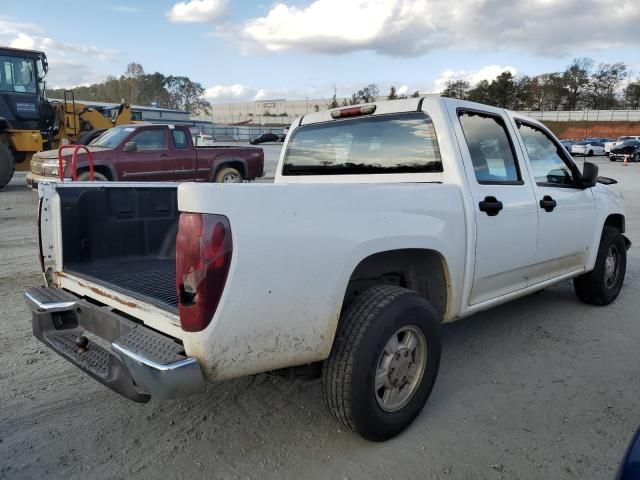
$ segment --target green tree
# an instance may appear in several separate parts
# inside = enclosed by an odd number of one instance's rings
[[[593,65],[593,61],[589,58],[575,58],[570,65],[565,70],[562,75],[562,78],[566,92],[566,97],[565,104],[567,110],[577,110],[581,105],[581,100],[583,100],[587,92],[590,81],[589,75]]]
[[[445,87],[441,93],[441,96],[460,99],[467,100],[471,87],[469,82],[465,80],[450,80],[445,83]]]
[[[376,84],[371,83],[357,92],[356,96],[358,100],[364,103],[368,103],[375,102],[379,94],[379,90]]]
[[[411,96],[411,98],[419,98],[420,96],[420,94],[418,90],[416,90]]]
[[[390,100],[396,100],[398,97],[397,92],[395,86],[392,85],[390,88],[389,95],[388,93],[387,99]]]
[[[612,64],[600,63],[593,74],[589,86],[589,98],[590,108],[597,109],[612,109],[618,106],[617,92],[623,81],[627,75],[627,66],[621,62]]]
[[[187,76],[168,76],[165,81],[165,87],[169,95],[169,103],[171,108],[193,112],[197,112],[210,113],[211,104],[204,98],[205,90],[200,83],[191,81]]]
[[[635,109],[640,109],[640,79],[629,83],[625,88],[623,92],[626,108]]]

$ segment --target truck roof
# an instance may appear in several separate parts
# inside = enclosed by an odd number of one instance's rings
[[[389,100],[374,102],[367,104],[360,104],[352,106],[347,106],[316,112],[302,116],[297,126],[300,126],[336,120],[332,117],[331,112],[338,110],[364,106],[369,105],[375,105],[376,109],[372,115],[381,115],[395,113],[418,111],[424,102],[440,102],[453,103],[464,108],[476,108],[482,110],[488,106],[479,103],[445,97],[438,94],[429,94],[418,98],[413,98],[398,100]],[[519,118],[527,119],[533,123],[540,124],[534,119],[518,114]],[[514,115],[514,112],[502,108],[510,115]]]

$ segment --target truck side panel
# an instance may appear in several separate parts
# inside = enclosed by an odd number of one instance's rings
[[[233,241],[232,263],[223,295],[212,322],[203,332],[182,334],[187,355],[198,358],[211,379],[223,379],[322,360],[329,355],[349,278],[356,267],[365,258],[376,253],[399,249],[429,249],[438,252],[445,262],[449,284],[449,316],[454,317],[463,278],[466,232],[461,193],[458,186],[420,183],[353,185],[338,184],[310,185],[216,185],[182,184],[178,192],[179,211],[222,214],[229,218]]]

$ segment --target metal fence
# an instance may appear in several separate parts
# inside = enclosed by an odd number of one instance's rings
[[[273,133],[279,135],[283,133],[283,127],[242,126],[214,125],[211,129],[205,129],[203,133],[212,135],[216,141],[225,142],[246,142],[264,133]]]
[[[640,110],[581,110],[577,111],[523,111],[517,112],[522,114],[541,121],[632,121],[640,121]]]
[[[239,128],[234,135],[251,135],[266,132],[282,133],[282,128],[291,125],[295,116],[248,116],[244,115],[226,116],[192,116],[191,119],[212,122],[216,125],[216,130],[225,124],[229,126],[250,121],[249,125],[232,128]],[[567,111],[529,111],[519,111],[518,113],[543,121],[640,121],[640,110],[589,110]],[[250,130],[241,130],[245,128]]]

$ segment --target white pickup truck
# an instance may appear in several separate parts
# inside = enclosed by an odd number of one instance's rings
[[[287,136],[273,184],[158,184],[69,182],[40,184],[40,255],[46,286],[28,289],[25,295],[33,314],[33,333],[51,348],[102,383],[136,402],[200,393],[206,382],[287,369],[320,372],[328,408],[345,428],[375,442],[397,435],[419,414],[434,385],[440,361],[440,325],[572,278],[578,298],[587,303],[606,306],[618,296],[625,277],[627,241],[622,195],[588,162],[581,173],[566,151],[543,124],[501,109],[437,96],[348,107],[306,115],[296,120]]]

